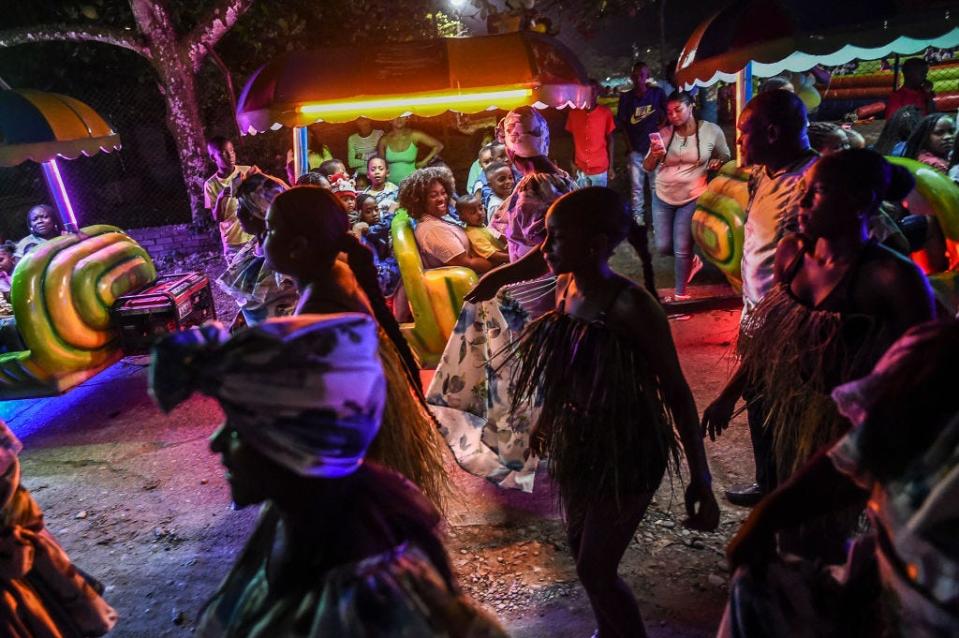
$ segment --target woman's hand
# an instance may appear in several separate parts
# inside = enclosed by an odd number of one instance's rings
[[[713,171],[718,171],[724,164],[723,160],[716,158],[709,160],[707,164],[707,170],[712,172]]]
[[[701,424],[703,437],[708,435],[711,441],[715,441],[729,425],[738,397],[724,391],[708,406],[704,410]]]
[[[719,507],[711,488],[710,481],[702,479],[696,479],[691,482],[685,491],[685,502],[687,517],[683,524],[687,528],[699,531],[709,532],[715,530],[719,524],[720,514]]]
[[[654,138],[650,138],[649,156],[658,162],[660,160],[666,155],[666,149],[661,140]]]
[[[464,297],[464,301],[471,303],[479,303],[493,299],[501,287],[498,277],[494,271],[486,274],[480,278],[478,282]]]

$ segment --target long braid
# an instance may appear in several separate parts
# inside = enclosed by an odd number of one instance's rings
[[[379,286],[376,270],[371,250],[360,243],[353,234],[345,234],[341,246],[347,256],[349,265],[362,289],[370,301],[375,317],[396,347],[405,364],[411,384],[421,394],[421,385],[419,377],[419,367],[406,339],[402,334],[398,323],[387,305]]]
[[[654,298],[659,299],[655,284],[655,279],[653,267],[653,261],[649,246],[647,226],[638,224],[633,219],[627,234],[627,240],[632,246],[640,258],[642,266],[644,287],[652,294]]]

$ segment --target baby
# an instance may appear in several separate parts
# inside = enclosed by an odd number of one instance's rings
[[[459,218],[467,225],[466,232],[473,252],[477,255],[485,258],[495,265],[505,264],[510,260],[504,243],[492,234],[485,224],[485,211],[480,201],[475,197],[461,197],[456,200],[456,208]]]

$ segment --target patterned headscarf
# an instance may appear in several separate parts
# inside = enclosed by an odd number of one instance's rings
[[[229,425],[237,430],[244,441],[275,462],[301,476],[331,478],[347,476],[360,467],[367,448],[378,431],[385,403],[385,381],[379,357],[376,325],[369,317],[354,312],[332,315],[307,315],[270,319],[231,338],[222,327],[214,324],[170,335],[154,346],[150,377],[150,392],[161,409],[168,412],[196,391],[215,397],[224,409]]]
[[[547,156],[549,151],[550,133],[548,124],[543,116],[533,107],[525,106],[510,111],[497,126],[498,137],[500,128],[502,129],[502,138],[509,151],[515,156],[529,158],[537,156]]]

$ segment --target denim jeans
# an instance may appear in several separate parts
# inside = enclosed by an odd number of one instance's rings
[[[584,188],[592,186],[599,186],[604,187],[608,185],[608,172],[603,172],[592,174],[587,174],[580,170],[577,170],[576,175],[576,180],[577,184],[580,188]]]
[[[630,181],[630,187],[631,191],[630,198],[631,211],[638,224],[644,225],[645,201],[644,186],[648,185],[651,197],[655,198],[655,177],[654,172],[647,172],[642,166],[644,155],[638,152],[629,152],[627,160],[627,165]]]
[[[691,268],[693,243],[691,233],[691,221],[696,205],[696,199],[679,206],[669,204],[658,199],[654,194],[652,199],[653,219],[656,247],[659,253],[666,256],[673,255],[675,258],[675,291],[677,295],[685,294],[687,281]]]

